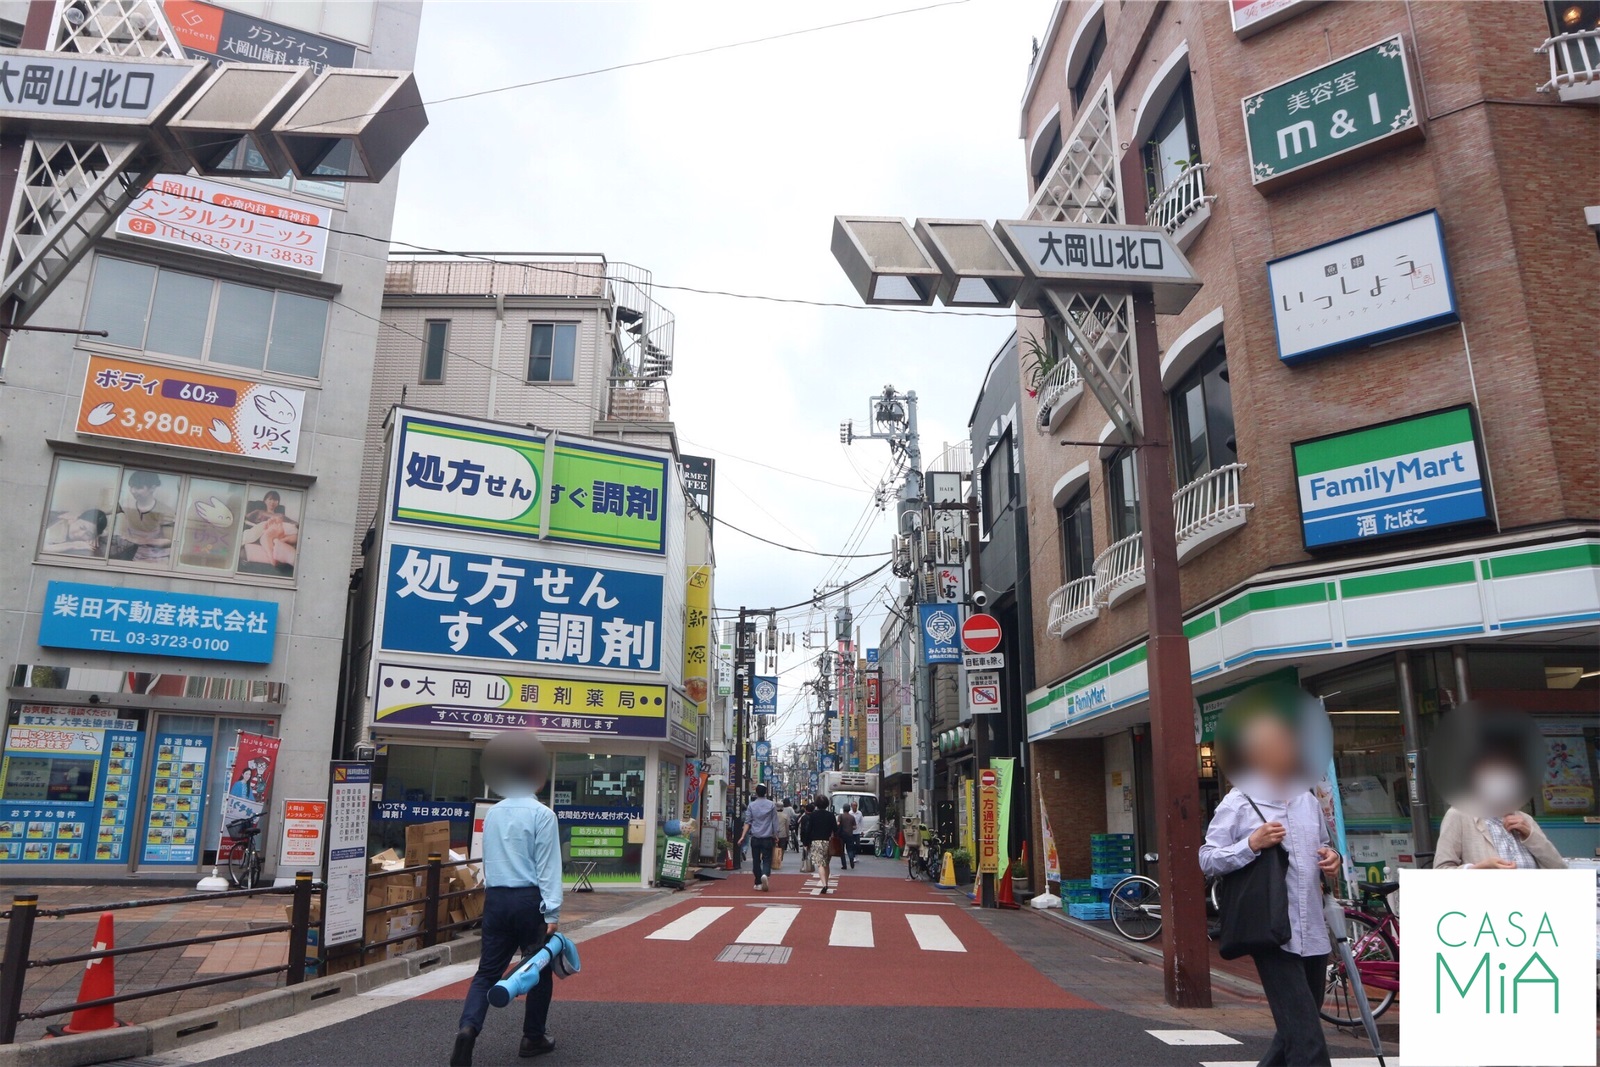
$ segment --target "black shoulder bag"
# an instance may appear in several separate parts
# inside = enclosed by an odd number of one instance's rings
[[[1222,877],[1218,887],[1221,922],[1219,953],[1224,959],[1233,959],[1252,954],[1280,949],[1291,937],[1288,904],[1288,856],[1281,844],[1266,848],[1249,864]],[[1268,822],[1253,800],[1246,795],[1246,799],[1264,823]]]

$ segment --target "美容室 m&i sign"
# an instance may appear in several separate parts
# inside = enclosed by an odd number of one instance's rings
[[[547,449],[548,436],[517,433],[497,424],[397,412],[392,473],[392,521],[416,525],[514,535],[566,543],[658,553],[663,551],[669,479],[667,455],[558,440],[552,452]]]
[[[1262,189],[1315,173],[1359,155],[1365,155],[1422,137],[1410,82],[1403,38],[1399,34],[1244,98],[1241,102],[1253,183]]]

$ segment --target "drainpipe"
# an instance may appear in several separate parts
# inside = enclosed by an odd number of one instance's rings
[[[1409,656],[1406,651],[1395,652],[1395,661],[1407,772],[1413,842],[1413,852],[1430,852],[1435,844],[1428,812],[1423,754],[1420,750],[1420,725]]]
[[[496,293],[495,298],[495,306],[496,320],[494,326],[487,389],[487,411],[486,418],[490,421],[496,421],[496,410],[497,384],[499,373],[499,364],[505,317],[504,293]]]
[[[1467,647],[1463,643],[1452,646],[1452,656],[1454,668],[1456,688],[1456,696],[1458,703],[1467,701],[1472,699],[1467,659]]]

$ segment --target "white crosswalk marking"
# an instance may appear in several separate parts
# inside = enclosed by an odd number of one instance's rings
[[[1375,1057],[1356,1057],[1352,1058],[1331,1058],[1331,1067],[1380,1067],[1380,1060]],[[1256,1061],[1202,1061],[1199,1067],[1255,1067]]]
[[[927,951],[965,952],[967,950],[940,916],[925,914],[907,914],[905,917],[921,949]]]
[[[1183,1030],[1146,1030],[1147,1033],[1169,1045],[1181,1046],[1196,1045],[1236,1045],[1242,1043],[1218,1031],[1206,1029],[1187,1029]]]
[[[649,935],[647,939],[678,941],[689,941],[703,931],[718,919],[732,911],[732,907],[722,907],[702,906],[689,912]]]
[[[757,917],[749,923],[736,939],[736,943],[760,945],[781,945],[785,935],[799,913],[800,908],[775,906],[762,909]]]
[[[875,946],[871,912],[842,910],[836,913],[829,938],[829,946],[871,948]]]

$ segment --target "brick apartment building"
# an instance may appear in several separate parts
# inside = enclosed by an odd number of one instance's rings
[[[1328,2],[1118,3],[1058,3],[1028,73],[1021,115],[1032,219],[1147,222],[1146,212],[1184,247],[1204,286],[1182,314],[1158,316],[1161,367],[1173,438],[1182,595],[1198,706],[1196,770],[1210,805],[1226,790],[1208,746],[1216,712],[1239,684],[1280,673],[1323,697],[1332,716],[1350,850],[1359,862],[1396,864],[1420,847],[1444,809],[1424,781],[1420,804],[1409,798],[1408,753],[1424,752],[1435,720],[1466,697],[1501,699],[1533,714],[1548,744],[1570,756],[1535,800],[1535,815],[1568,855],[1594,847],[1583,817],[1596,815],[1600,505],[1596,412],[1584,384],[1596,368],[1597,187],[1596,4]],[[1027,698],[1030,754],[1069,878],[1087,871],[1090,832],[1135,832],[1141,852],[1155,847],[1144,645],[1146,621],[1133,456],[1037,319],[1023,318],[1023,406],[1037,685]],[[1079,300],[1079,330],[1111,365],[1131,354],[1122,302]],[[1118,189],[1118,162],[1138,152],[1148,189]]]

